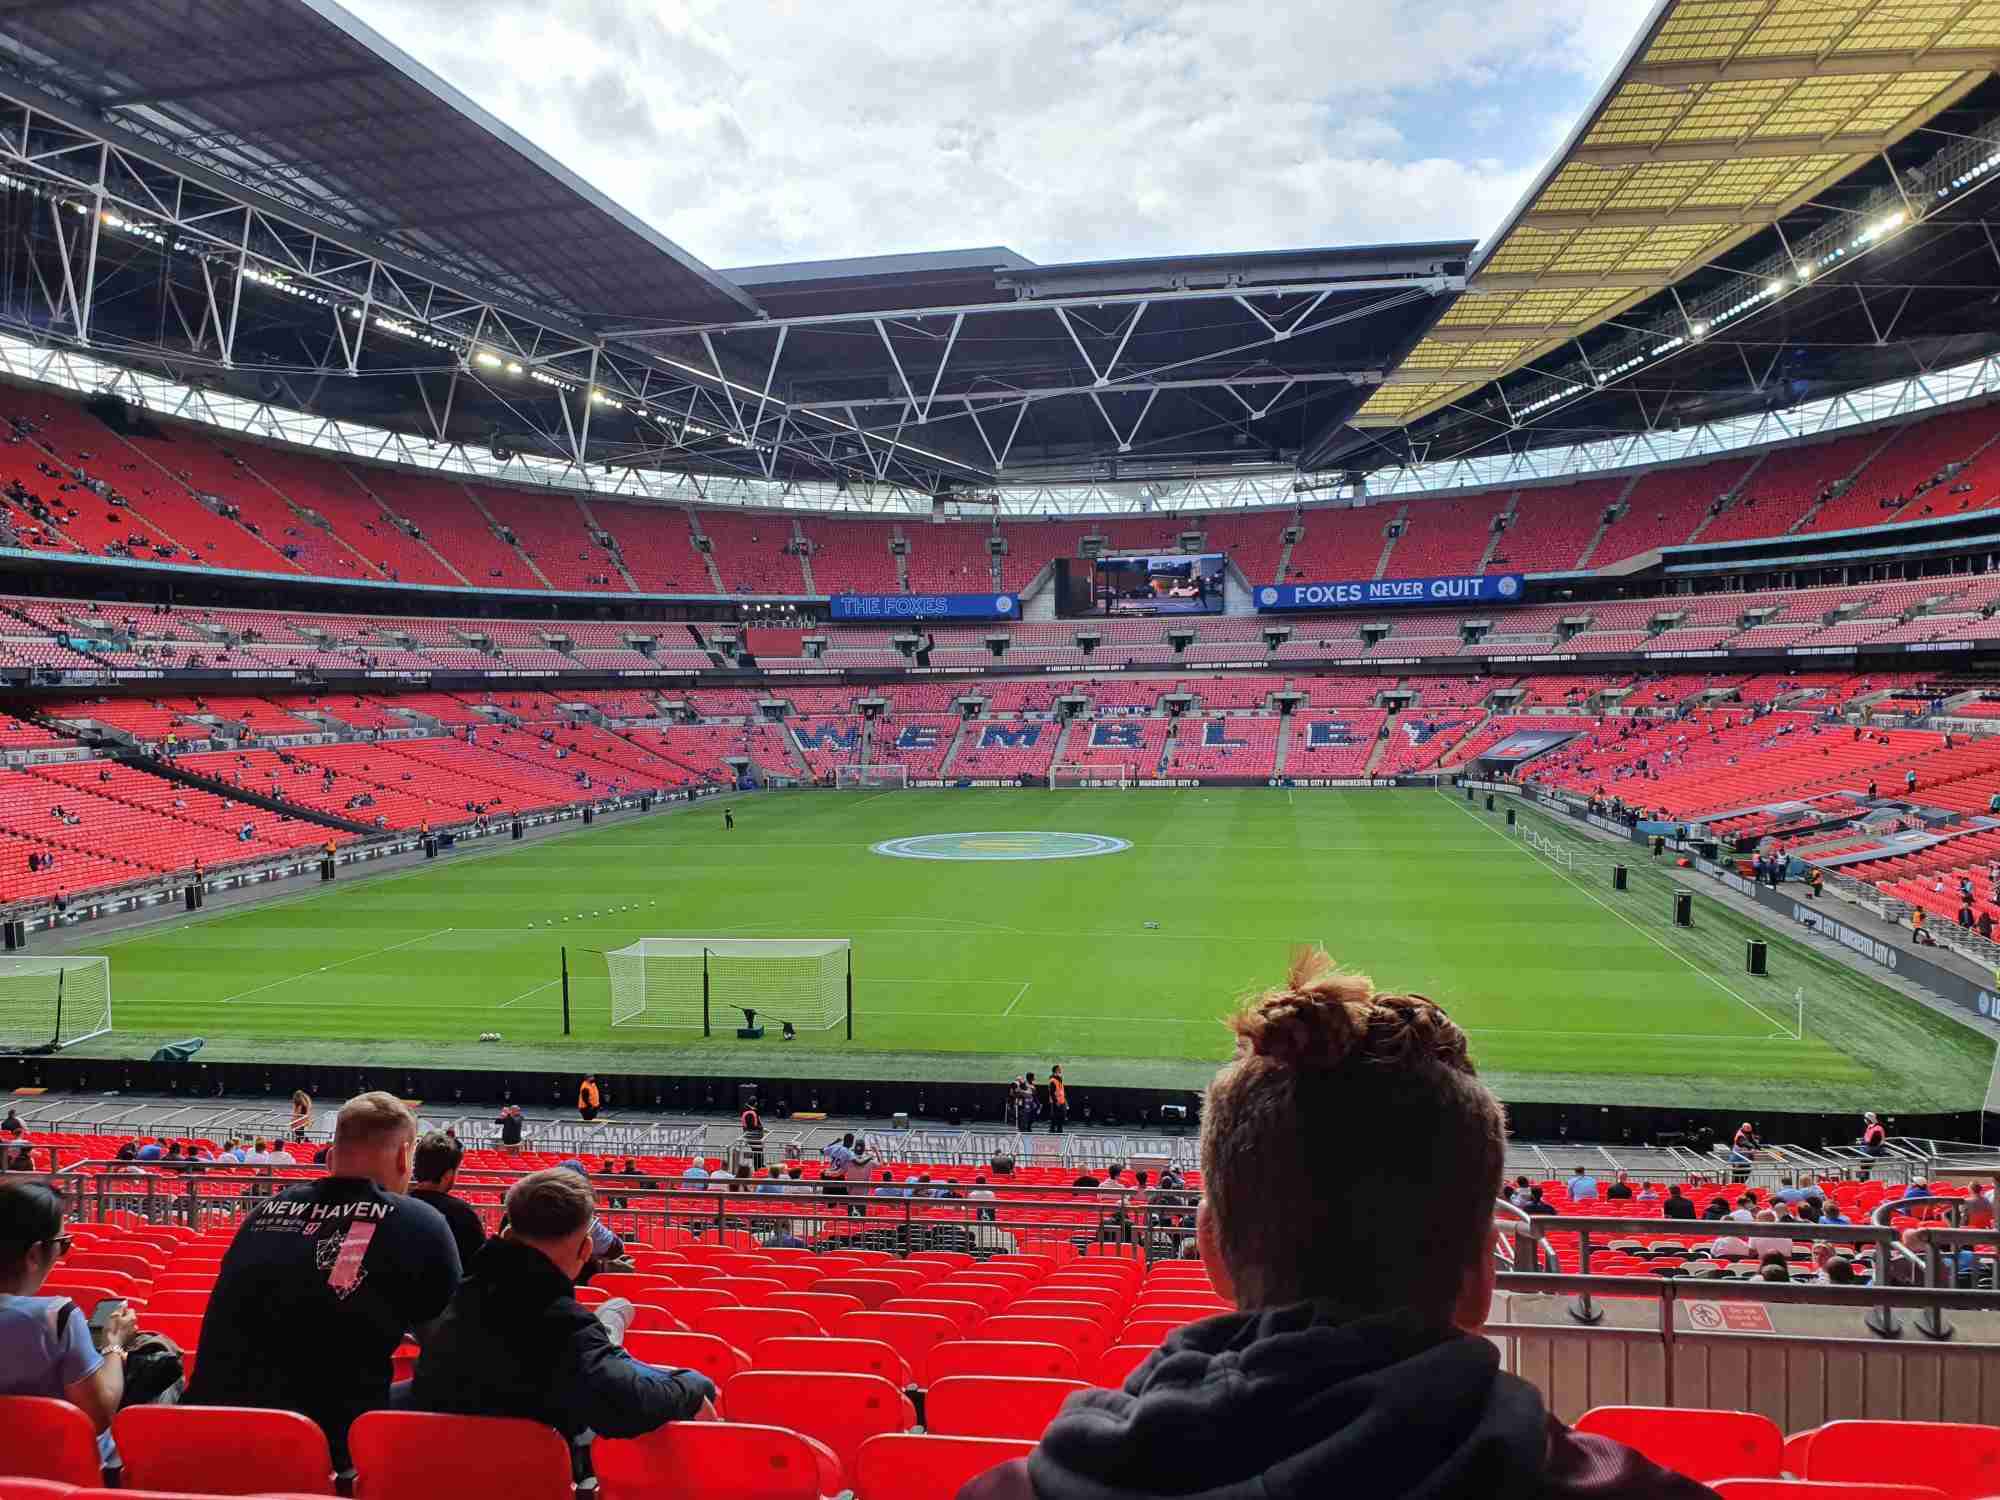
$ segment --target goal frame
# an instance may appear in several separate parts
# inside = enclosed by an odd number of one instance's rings
[[[621,1017],[618,1010],[618,979],[613,959],[631,959],[643,964],[649,956],[700,957],[701,1031],[703,1038],[713,1037],[713,1012],[716,1005],[733,1006],[733,1001],[717,1000],[714,993],[716,960],[782,956],[770,950],[816,946],[824,950],[817,954],[794,952],[788,956],[800,958],[841,956],[841,1014],[822,1025],[798,1023],[803,1029],[829,1031],[844,1025],[845,1040],[854,1039],[852,941],[845,938],[785,939],[749,939],[729,937],[653,937],[640,939],[621,950],[598,950],[608,963],[611,987],[611,1027],[650,1025],[692,1030],[692,1022],[681,1028],[670,1022],[645,1022],[637,1019],[647,1007],[643,997],[638,1010]],[[659,955],[643,951],[651,944],[662,945]],[[779,1017],[783,1024],[792,1024],[788,1018]]]
[[[1051,765],[1048,779],[1049,789],[1130,789],[1135,783],[1132,766],[1128,763],[1118,763],[1091,765],[1075,763]]]
[[[38,975],[54,977],[47,1038],[13,1040],[0,1035],[0,1055],[46,1055],[111,1032],[113,1028],[110,965],[107,955],[66,954],[43,957],[17,956],[0,959],[0,985],[15,977],[28,978]],[[102,976],[98,994],[79,993],[71,980],[75,972],[91,970]],[[88,1017],[77,1030],[65,1035],[65,1020],[81,1015]]]
[[[868,765],[856,765],[842,764],[835,767],[835,790],[907,790],[909,786],[908,765],[901,763],[884,763]]]

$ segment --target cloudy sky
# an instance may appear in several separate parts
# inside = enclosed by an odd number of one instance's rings
[[[1570,7],[1534,0],[988,0],[345,0],[358,17],[711,266],[1004,244],[1037,261],[1365,243],[1425,237],[1481,237],[1494,229],[1629,43],[1651,0],[1594,0]]]

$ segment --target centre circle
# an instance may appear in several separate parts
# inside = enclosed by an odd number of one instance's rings
[[[872,845],[872,852],[889,857],[926,860],[963,861],[1008,861],[1082,858],[1119,852],[1131,847],[1130,841],[1096,834],[1042,831],[988,831],[930,834],[893,839]]]

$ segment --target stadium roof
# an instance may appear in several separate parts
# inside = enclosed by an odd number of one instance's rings
[[[2000,0],[1664,0],[1555,158],[1474,260],[1466,294],[1404,361],[1401,370],[1430,377],[1379,389],[1353,418],[1356,427],[1403,425],[1428,414],[1562,345],[1684,278],[1839,183],[1980,85],[2000,58]]]
[[[0,63],[135,148],[159,150],[319,223],[585,327],[609,320],[740,317],[756,306],[738,287],[603,195],[329,0],[202,0],[198,5],[121,0],[5,0],[0,5]]]

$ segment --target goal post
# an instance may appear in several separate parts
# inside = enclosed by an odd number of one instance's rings
[[[67,955],[42,958],[0,958],[0,1053],[54,1051],[103,1034],[113,1029],[108,957]]]
[[[847,939],[762,939],[648,937],[604,954],[609,975],[612,1027],[638,1026],[698,1030],[706,1037],[744,1023],[740,1011],[753,1010],[768,1022],[800,1030],[830,1031],[844,1024],[848,1040],[853,1036],[851,942]]]
[[[908,765],[897,763],[874,765],[840,765],[835,768],[835,788],[845,790],[875,790],[908,789]]]
[[[1133,784],[1132,766],[1122,764],[1059,764],[1052,766],[1049,775],[1050,789],[1103,788],[1130,788]]]

